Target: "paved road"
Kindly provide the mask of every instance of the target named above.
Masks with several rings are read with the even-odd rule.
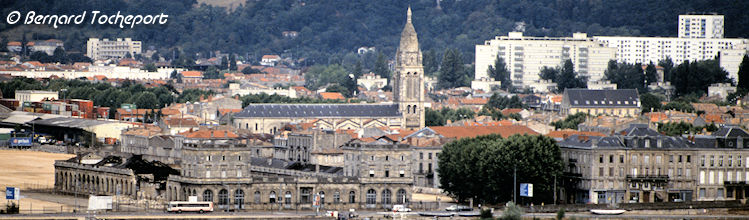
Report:
[[[60,214],[16,215],[2,216],[3,219],[78,219],[82,220],[87,219],[334,219],[331,217],[315,216],[315,212],[305,211],[303,212],[248,212],[226,213],[220,212],[199,214],[197,213],[187,213],[177,214],[160,212],[144,213],[116,213],[94,214]],[[611,216],[594,215],[583,213],[567,213],[566,217],[575,217],[581,219],[749,219],[749,216],[733,215],[679,215],[647,214],[627,214]],[[392,216],[392,213],[386,212],[378,212],[367,211],[359,213],[361,218],[368,217],[378,219],[382,219],[385,215]],[[542,218],[556,218],[556,213],[528,213],[523,216],[529,218],[535,217]],[[407,219],[433,219],[430,217],[422,217],[418,216],[418,212],[412,212],[404,215]],[[498,218],[500,213],[495,213]]]

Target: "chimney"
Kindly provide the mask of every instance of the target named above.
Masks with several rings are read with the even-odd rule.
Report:
[[[317,164],[315,166],[315,173],[319,173],[320,166],[321,165]]]
[[[592,138],[590,139],[591,141],[591,146],[592,148],[596,148],[598,147],[598,143],[599,139],[597,138]]]
[[[214,131],[212,130],[210,130],[210,137],[213,138],[214,136]]]

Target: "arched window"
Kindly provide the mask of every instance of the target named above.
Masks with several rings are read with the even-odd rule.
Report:
[[[373,189],[369,189],[366,194],[366,204],[368,205],[372,205],[376,204],[376,191]]]
[[[413,107],[412,113],[417,113],[417,107],[415,104]]]
[[[402,189],[399,189],[396,194],[396,199],[395,203],[398,204],[405,204],[408,202],[407,199],[407,194],[406,190]]]
[[[212,203],[213,199],[213,192],[210,190],[205,190],[203,193],[203,201],[211,201]]]
[[[408,105],[407,108],[407,113],[411,113],[411,105]]]
[[[289,205],[291,204],[292,196],[291,192],[289,191],[288,190],[285,194],[284,199],[285,204]]]
[[[244,200],[244,194],[243,190],[239,189],[238,188],[235,192],[234,197],[234,203],[239,209],[243,208]]]
[[[229,201],[228,198],[228,191],[225,189],[223,189],[219,191],[218,196],[218,205],[227,205]]]
[[[356,203],[356,193],[354,191],[350,191],[349,196],[349,203]]]
[[[253,199],[255,204],[260,204],[261,202],[261,193],[259,191],[255,191],[257,192],[254,192],[254,197]]]
[[[382,204],[391,204],[392,194],[390,190],[388,189],[384,189],[382,193]]]
[[[339,191],[335,191],[333,197],[333,203],[337,204],[340,203],[340,193]]]
[[[275,191],[271,191],[269,195],[269,203],[276,203],[276,193]]]

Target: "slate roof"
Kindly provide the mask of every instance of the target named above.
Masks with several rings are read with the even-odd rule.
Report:
[[[601,90],[577,89],[565,89],[564,95],[565,103],[572,107],[639,107],[639,96],[636,89]]]
[[[250,104],[234,116],[236,118],[334,118],[357,117],[400,117],[401,113],[399,112],[397,104]]]
[[[597,141],[597,148],[623,148],[624,145],[619,138],[610,136],[606,137],[595,136],[579,135],[573,135],[568,137],[568,138],[558,142],[559,147],[573,148],[584,149],[588,149],[592,148],[593,141]]]
[[[733,137],[745,137],[749,136],[749,134],[741,128],[733,126],[724,126],[719,129],[719,130],[712,133],[712,136],[717,136],[726,138]]]
[[[663,134],[661,134],[654,130],[649,128],[647,124],[631,124],[626,128],[616,133],[625,136],[663,136]]]

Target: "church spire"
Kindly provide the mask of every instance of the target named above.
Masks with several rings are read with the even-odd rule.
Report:
[[[411,16],[412,18],[412,11],[409,5],[407,12],[407,23],[411,23],[412,21]]]

